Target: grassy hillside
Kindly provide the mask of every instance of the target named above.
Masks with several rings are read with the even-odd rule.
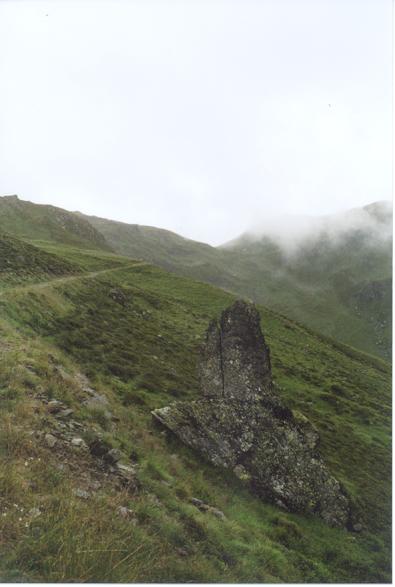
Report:
[[[21,200],[16,196],[6,196],[0,198],[0,230],[26,240],[39,241],[47,241],[82,246],[87,248],[111,250],[105,239],[92,225],[76,214],[50,205],[40,205]]]
[[[114,221],[92,216],[81,215],[104,236],[106,240],[117,253],[134,258],[139,258],[160,266],[165,269],[210,282],[216,276],[217,284],[224,288],[237,288],[238,279],[228,268],[233,255],[226,252],[222,252],[209,245],[184,238],[174,232],[153,227]]]
[[[16,285],[19,283],[24,285],[29,282],[35,282],[74,273],[82,271],[80,265],[50,253],[5,234],[0,234],[0,290],[11,285]]]
[[[80,248],[107,251],[110,264],[115,253],[147,261],[175,273],[210,283],[229,291],[248,297],[338,340],[387,359],[391,358],[392,252],[390,239],[377,239],[369,225],[346,230],[342,238],[333,239],[321,234],[303,241],[301,245],[289,252],[272,238],[245,235],[223,247],[217,248],[190,240],[168,231],[151,227],[127,224],[65,211],[51,206],[43,206],[20,200],[14,196],[0,198],[0,229],[27,240],[51,252],[56,244],[66,244],[79,255]],[[387,234],[392,224],[392,213],[379,202],[361,210]],[[346,214],[334,220],[342,226],[349,220]]]
[[[302,412],[317,426],[321,436],[321,451],[334,475],[344,484],[352,499],[354,515],[362,522],[359,534],[328,527],[317,518],[289,514],[256,498],[233,476],[208,464],[153,422],[149,411],[177,399],[193,398],[199,393],[196,372],[198,349],[209,320],[233,301],[234,295],[140,262],[103,253],[53,246],[52,253],[60,262],[78,264],[82,273],[16,288],[9,284],[0,299],[0,320],[2,359],[0,390],[0,532],[2,547],[0,574],[2,580],[48,581],[143,582],[390,582],[391,398],[391,373],[387,363],[320,336],[293,321],[261,307],[262,326],[271,349],[274,379],[280,394],[292,409]],[[222,511],[224,516],[198,510],[190,499],[197,498]],[[100,450],[118,449],[111,461]]]
[[[391,303],[392,247],[390,239],[378,239],[369,222],[356,228],[354,220],[346,214],[330,221],[343,227],[342,237],[333,237],[334,226],[330,225],[330,237],[326,232],[304,239],[290,252],[272,238],[244,235],[225,247],[215,248],[183,238],[171,232],[149,227],[121,223],[93,217],[85,217],[97,230],[103,234],[114,250],[124,255],[143,259],[185,276],[189,276],[246,296],[332,337],[370,353],[389,359],[391,355]],[[361,210],[374,224],[375,231],[388,233],[392,224],[392,213],[378,202]],[[380,285],[376,296],[362,295],[379,280]]]
[[[358,231],[349,233],[335,241],[325,235],[301,244],[294,252],[286,253],[266,238],[256,240],[245,237],[232,246],[232,250],[238,250],[241,259],[256,266],[255,275],[251,274],[250,291],[253,297],[259,297],[262,291],[260,266],[265,267],[266,273],[271,267],[270,290],[265,301],[271,307],[310,326],[316,330],[341,341],[386,358],[391,359],[392,321],[392,248],[391,241],[372,242],[366,233]],[[277,247],[277,255],[272,251]]]

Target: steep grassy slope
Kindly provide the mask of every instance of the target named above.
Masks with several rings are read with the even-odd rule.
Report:
[[[6,196],[0,198],[0,230],[26,240],[55,242],[81,246],[94,249],[111,250],[102,235],[89,223],[74,213],[49,205],[40,205],[21,200],[16,196]]]
[[[81,271],[80,266],[72,262],[50,253],[5,234],[0,234],[0,289],[11,285],[15,285],[19,283],[24,284],[28,282],[41,281],[53,277],[76,273]]]
[[[381,202],[356,211],[363,214],[363,221],[357,226],[353,218],[346,214],[329,220],[329,226],[319,232],[316,226],[314,236],[306,237],[291,252],[271,238],[245,235],[224,247],[216,248],[182,238],[174,233],[154,228],[120,223],[94,217],[84,217],[103,234],[114,250],[124,255],[143,259],[185,276],[190,276],[247,296],[332,337],[366,351],[387,358],[391,357],[391,300],[392,250],[390,238],[381,239],[382,233],[390,234],[393,213]],[[377,283],[376,294],[363,295]],[[343,229],[342,235],[336,233],[338,223]]]
[[[386,363],[317,335],[294,322],[260,307],[264,332],[272,351],[273,373],[279,392],[290,406],[308,416],[321,433],[323,455],[331,469],[349,491],[356,517],[360,517],[363,528],[359,534],[330,528],[316,518],[293,515],[259,501],[234,477],[209,465],[153,423],[149,410],[168,404],[171,400],[194,398],[198,392],[196,366],[199,345],[209,320],[235,299],[230,293],[121,258],[111,268],[108,254],[80,253],[81,277],[10,289],[0,297],[0,318],[2,361],[0,372],[0,452],[0,534],[2,546],[0,573],[2,580],[80,581],[285,582],[373,582],[390,580],[390,369]],[[90,445],[98,439],[121,451],[121,462],[136,470],[131,484],[122,486],[113,470],[85,447],[80,438]],[[225,518],[199,511],[190,501],[194,496],[223,511]],[[57,248],[58,255],[78,260],[77,250]],[[56,412],[49,402],[55,398],[65,404]],[[100,401],[91,402],[92,391],[100,396]]]
[[[342,239],[334,239],[318,234],[312,239],[304,240],[301,246],[290,253],[269,237],[260,238],[244,235],[225,247],[217,248],[180,237],[172,232],[151,227],[127,224],[65,211],[51,206],[42,206],[20,200],[13,196],[0,198],[0,227],[12,234],[30,241],[52,252],[55,243],[64,243],[74,248],[82,246],[95,250],[107,250],[111,259],[111,251],[150,262],[182,275],[195,278],[248,297],[343,342],[388,359],[391,355],[391,240],[376,239],[369,226],[363,226],[358,230],[344,229]],[[388,233],[392,222],[392,213],[379,202],[361,210],[379,226],[379,231]],[[336,223],[345,224],[348,216],[336,218]]]

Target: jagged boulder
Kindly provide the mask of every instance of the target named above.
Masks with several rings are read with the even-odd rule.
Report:
[[[190,402],[176,402],[170,406],[153,411],[153,416],[178,436],[186,444],[199,451],[212,463],[233,470],[237,476],[249,482],[254,491],[264,499],[290,511],[315,513],[332,526],[346,526],[350,516],[349,503],[337,480],[330,474],[318,452],[319,435],[304,416],[296,414],[284,406],[276,394],[272,381],[269,349],[266,344],[260,326],[259,314],[254,305],[241,301],[237,301],[222,313],[220,320],[211,322],[208,329],[200,367],[202,399]]]

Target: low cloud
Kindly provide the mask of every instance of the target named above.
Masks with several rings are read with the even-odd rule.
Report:
[[[272,217],[256,223],[243,237],[251,241],[259,240],[266,237],[278,244],[286,253],[291,254],[297,252],[303,245],[327,238],[334,245],[349,237],[362,233],[368,242],[379,246],[389,242],[392,238],[392,203],[388,201],[382,201],[360,208],[351,209],[345,212],[319,217],[287,215]]]

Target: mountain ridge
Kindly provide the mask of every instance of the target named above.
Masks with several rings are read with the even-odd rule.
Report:
[[[13,205],[26,212],[16,220],[4,214],[4,198],[0,198],[0,229],[6,225],[11,233],[51,249],[50,243],[62,240],[71,246],[80,244],[147,261],[177,274],[207,282],[265,305],[329,336],[373,354],[387,358],[391,356],[391,330],[392,254],[389,230],[393,225],[388,203],[376,202],[361,209],[351,210],[348,215],[369,216],[386,227],[386,239],[371,239],[370,228],[364,231],[359,218],[358,230],[346,232],[337,240],[321,234],[316,240],[304,242],[290,254],[279,243],[266,235],[260,238],[242,235],[229,243],[217,247],[187,239],[171,231],[148,226],[121,222],[75,212],[65,212],[66,216],[80,223],[75,231],[64,230],[56,217],[50,221],[51,230],[42,228],[48,219],[42,212],[59,214],[57,207],[47,207],[13,199]]]
[[[305,241],[314,241],[326,236],[333,240],[338,239],[345,235],[362,230],[376,239],[384,241],[392,238],[392,202],[385,200],[380,200],[364,206],[350,209],[340,212],[319,216],[293,215],[284,215],[271,218],[266,224],[256,222],[255,226],[246,231],[237,237],[221,245],[219,248],[232,249],[241,241],[251,242],[266,238],[270,239],[282,247],[285,252],[289,254]],[[284,229],[290,231],[288,244]]]
[[[20,199],[16,194],[11,196],[4,196],[0,198],[0,230],[26,240],[56,242],[79,246],[87,246],[91,248],[112,251],[103,236],[90,224],[72,212],[63,209],[52,205],[38,204]]]

